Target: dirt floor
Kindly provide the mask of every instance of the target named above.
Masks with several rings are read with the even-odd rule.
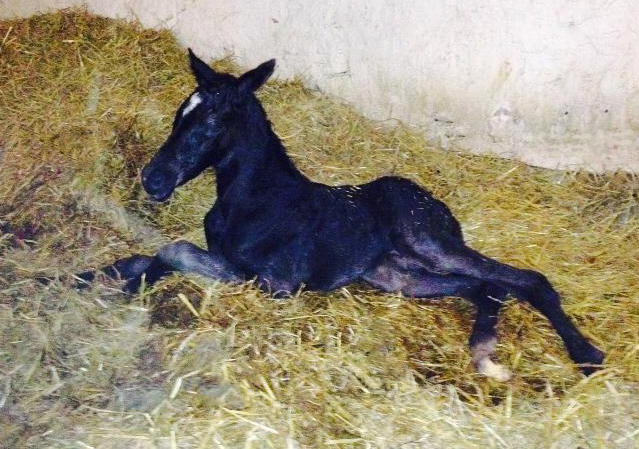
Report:
[[[601,175],[540,169],[509,161],[429,148],[417,129],[366,120],[350,107],[306,89],[300,81],[271,82],[259,94],[277,131],[298,166],[312,179],[331,184],[360,183],[388,173],[406,176],[424,185],[448,204],[462,223],[466,238],[473,247],[498,260],[545,273],[563,295],[565,308],[590,338],[608,354],[605,369],[586,379],[574,367],[548,323],[524,304],[510,300],[500,322],[498,358],[516,374],[504,384],[474,373],[466,344],[473,318],[472,306],[457,298],[417,301],[355,285],[326,295],[305,292],[286,300],[274,300],[250,285],[231,286],[192,276],[173,276],[132,298],[120,293],[117,282],[98,282],[85,292],[72,289],[71,275],[133,253],[151,253],[165,242],[181,237],[203,245],[202,218],[215,199],[214,174],[209,172],[179,190],[169,204],[151,204],[139,184],[139,170],[166,137],[176,108],[194,86],[185,54],[168,32],[145,30],[134,24],[95,17],[79,9],[0,23],[0,448],[268,448],[335,447],[352,448],[635,448],[639,446],[639,177],[625,173]],[[237,70],[230,57],[214,63],[219,70]]]

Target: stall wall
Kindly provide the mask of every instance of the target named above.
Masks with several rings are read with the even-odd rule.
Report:
[[[246,0],[0,0],[0,17],[25,16],[34,12],[85,3],[91,12],[110,17],[138,18],[145,26],[170,28],[184,45],[190,47],[207,59],[233,53],[241,64],[247,67],[276,56],[278,77],[301,76],[308,85],[353,104],[370,117],[381,120],[394,119],[422,128],[433,144],[479,152],[491,152],[552,168],[584,168],[597,171],[621,169],[639,171],[639,3],[635,0],[509,0],[462,1],[458,0],[374,0],[360,1],[328,0],[317,2],[298,0],[273,0],[262,2]]]

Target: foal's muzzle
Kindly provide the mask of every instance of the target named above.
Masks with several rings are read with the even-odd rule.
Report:
[[[149,163],[142,171],[141,175],[143,187],[153,200],[160,202],[167,200],[171,195],[176,186],[177,176],[172,171],[162,168],[158,168],[152,167]]]

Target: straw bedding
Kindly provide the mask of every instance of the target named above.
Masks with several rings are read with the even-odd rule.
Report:
[[[566,310],[608,356],[606,368],[587,380],[576,371],[548,323],[524,304],[509,302],[500,324],[498,358],[517,374],[511,382],[499,383],[473,373],[466,343],[472,321],[472,307],[458,298],[417,301],[355,285],[326,295],[304,292],[289,300],[273,300],[250,285],[231,286],[192,276],[173,276],[129,300],[118,291],[117,284],[102,281],[83,293],[70,288],[69,275],[135,252],[149,253],[178,236],[203,245],[202,219],[215,197],[214,174],[208,173],[178,190],[170,204],[149,203],[137,179],[141,167],[167,135],[175,108],[193,87],[185,54],[168,32],[145,30],[134,24],[95,17],[79,9],[0,23],[0,447],[156,448],[260,447],[293,448],[313,446],[402,448],[555,447],[559,448],[638,447],[639,431],[639,178],[629,173],[596,174],[538,169],[516,162],[429,147],[416,129],[366,120],[351,107],[306,89],[301,81],[271,82],[259,93],[277,131],[298,166],[312,179],[330,184],[361,183],[385,174],[398,174],[420,182],[448,204],[462,223],[469,244],[493,258],[545,273],[563,295]],[[219,70],[238,71],[230,57],[213,63]],[[39,281],[44,275],[55,280],[46,286]]]

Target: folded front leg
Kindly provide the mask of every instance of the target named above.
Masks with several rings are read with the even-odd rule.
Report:
[[[87,287],[95,280],[96,274],[101,273],[113,279],[118,279],[129,280],[140,276],[150,265],[153,260],[153,256],[140,255],[138,254],[118,260],[111,265],[102,268],[98,271],[91,270],[80,273],[74,275],[76,288],[82,289]]]
[[[132,294],[139,290],[143,275],[146,285],[152,285],[161,278],[172,272],[194,273],[211,278],[231,283],[239,283],[245,280],[243,272],[235,267],[220,253],[204,250],[189,242],[181,240],[165,245],[151,260],[147,267],[138,275],[128,280],[123,290]]]

